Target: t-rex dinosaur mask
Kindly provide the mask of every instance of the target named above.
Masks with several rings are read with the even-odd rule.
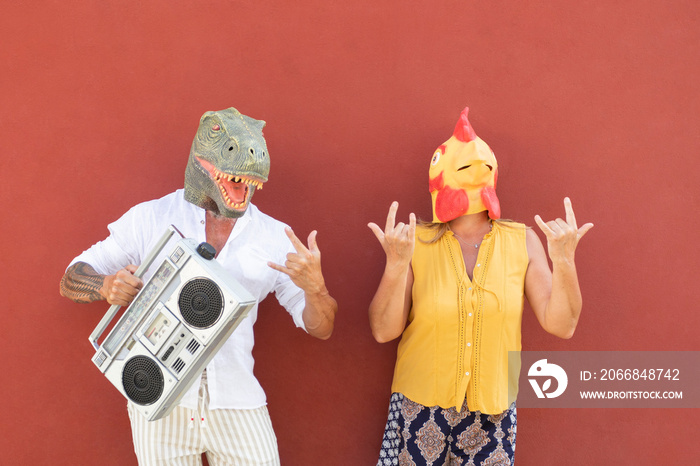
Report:
[[[265,140],[262,132],[265,122],[243,115],[234,108],[205,113],[200,120],[200,124],[192,145],[185,175],[185,199],[190,202],[216,214],[230,218],[238,218],[244,214],[256,189],[262,189],[262,184],[267,181],[270,168],[270,161]]]
[[[429,171],[429,188],[432,197],[433,221],[439,223],[445,223],[463,215],[477,213],[488,209],[489,218],[496,219],[500,218],[500,205],[495,191],[497,178],[497,163],[493,152],[487,144],[476,135],[468,120],[468,108],[464,108],[455,128],[453,136],[438,148],[433,155]]]

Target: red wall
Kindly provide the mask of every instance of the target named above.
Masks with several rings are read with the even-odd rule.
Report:
[[[375,463],[385,419],[396,344],[375,344],[368,329],[367,308],[383,268],[383,253],[366,223],[383,221],[391,200],[399,200],[402,217],[412,210],[425,218],[431,216],[426,174],[432,150],[449,136],[461,109],[468,104],[474,130],[495,149],[500,164],[499,193],[505,216],[530,223],[536,212],[547,218],[563,215],[562,198],[571,195],[579,221],[597,224],[580,245],[577,258],[585,305],[576,336],[561,342],[542,331],[528,309],[523,326],[525,349],[560,350],[697,350],[698,310],[696,306],[698,206],[700,3],[688,0],[650,1],[511,2],[471,0],[355,2],[299,1],[118,2],[49,1],[5,2],[0,20],[0,146],[3,265],[1,389],[4,402],[0,446],[5,463],[135,465],[124,401],[89,361],[93,353],[87,337],[108,307],[102,303],[78,306],[58,296],[58,281],[71,258],[107,233],[106,226],[135,203],[158,197],[182,186],[185,162],[201,113],[231,106],[269,123],[265,131],[272,160],[270,181],[254,200],[262,210],[292,225],[300,236],[318,228],[327,285],[340,304],[335,335],[327,342],[316,341],[297,330],[273,297],[262,304],[257,328],[256,373],[266,388],[284,465],[369,465]],[[695,410],[625,409],[521,410],[519,414],[518,463],[522,465],[667,464],[670,456],[687,465],[697,459],[698,424]]]

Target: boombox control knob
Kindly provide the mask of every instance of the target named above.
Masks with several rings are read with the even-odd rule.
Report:
[[[211,260],[215,257],[216,253],[215,248],[208,243],[202,241],[199,245],[196,250],[198,254],[202,257],[207,260]]]

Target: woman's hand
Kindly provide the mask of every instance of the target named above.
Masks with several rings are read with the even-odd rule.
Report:
[[[536,223],[546,236],[548,253],[552,263],[553,271],[549,266],[544,248],[536,233],[532,230],[527,230],[527,246],[529,262],[525,280],[525,292],[528,300],[542,327],[548,332],[562,338],[571,338],[576,328],[582,307],[582,299],[574,260],[575,250],[580,239],[594,226],[589,222],[579,229],[569,197],[564,199],[566,220],[559,218],[545,223],[539,215],[535,216]]]
[[[404,266],[409,264],[412,258],[415,242],[416,217],[414,213],[409,213],[409,223],[405,224],[402,222],[395,224],[398,202],[394,201],[391,205],[388,214],[384,231],[376,224],[370,222],[368,225],[379,241],[387,257],[387,265],[391,265]]]
[[[377,290],[369,308],[369,320],[373,335],[378,342],[386,342],[394,339],[401,335],[405,327],[411,306],[411,294],[413,279],[411,264],[415,243],[416,218],[412,212],[409,216],[409,224],[395,223],[398,202],[392,202],[383,232],[375,223],[367,224],[381,244],[387,258],[384,272]]]
[[[593,223],[587,223],[578,229],[571,201],[567,196],[564,201],[566,216],[566,220],[559,218],[545,223],[538,214],[535,217],[535,221],[546,237],[547,241],[547,247],[549,256],[553,263],[562,262],[573,263],[575,254],[575,250],[580,239],[593,227]]]

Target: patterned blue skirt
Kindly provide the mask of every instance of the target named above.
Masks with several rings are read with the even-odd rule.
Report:
[[[421,466],[466,465],[513,466],[517,426],[515,402],[505,412],[495,415],[488,415],[469,411],[465,403],[460,413],[454,408],[444,409],[437,406],[427,407],[414,402],[398,392],[391,395],[389,413],[377,466]]]

